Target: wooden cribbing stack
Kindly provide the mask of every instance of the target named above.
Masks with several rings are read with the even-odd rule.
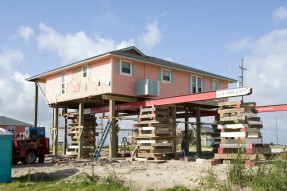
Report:
[[[140,108],[140,113],[138,121],[138,124],[134,124],[134,127],[138,129],[138,134],[135,138],[137,143],[137,151],[136,155],[140,158],[152,159],[156,160],[167,156],[171,156],[175,157],[177,153],[172,153],[172,145],[171,141],[175,139],[174,137],[171,137],[172,127],[170,109],[168,106],[154,106],[156,105],[150,107]]]
[[[84,115],[84,124],[83,126],[79,126],[79,120],[78,115],[73,115],[75,116],[71,117],[70,116],[71,122],[69,125],[71,126],[70,134],[69,132],[68,135],[71,136],[71,140],[70,144],[67,149],[67,155],[74,156],[79,156],[79,152],[81,152],[81,158],[90,158],[93,153],[94,149],[95,151],[95,146],[96,136],[98,136],[98,132],[94,132],[97,125],[96,121],[96,117],[94,115],[86,114],[88,115]]]
[[[243,155],[254,155],[252,158],[259,158],[255,155],[259,154],[270,154],[271,150],[269,144],[262,144],[262,138],[260,130],[263,126],[262,120],[261,122],[259,117],[257,117],[257,110],[255,109],[256,103],[244,103],[241,101],[231,101],[227,102],[220,102],[219,105],[220,109],[217,111],[220,116],[219,120],[214,122],[217,124],[217,128],[221,130],[220,137],[221,135],[221,143],[218,149],[218,154],[215,154],[215,159],[231,160],[237,157],[238,149],[242,150]],[[250,160],[250,156],[246,157]]]
[[[217,125],[212,125],[212,127],[214,131],[213,135],[212,133],[213,142],[213,146],[212,144],[213,149],[212,151],[213,153],[217,153],[218,152],[218,148],[219,148],[221,142],[221,138],[220,136],[221,130],[217,128]]]

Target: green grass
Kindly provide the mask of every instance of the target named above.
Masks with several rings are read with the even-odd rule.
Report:
[[[243,190],[247,189],[263,191],[268,190],[287,190],[287,158],[286,154],[279,156],[274,157],[270,159],[271,164],[265,163],[261,164],[259,163],[257,168],[248,167],[245,165],[245,161],[242,157],[239,152],[237,159],[233,160],[233,164],[229,168],[227,175],[227,181],[223,183],[217,182],[217,176],[213,173],[212,169],[209,170],[206,176],[201,179],[201,184],[203,189],[208,190],[213,187],[216,190]]]
[[[59,179],[47,180],[40,180],[28,181],[29,177],[29,175],[22,176],[17,178],[12,178],[12,182],[10,183],[1,183],[0,186],[0,190],[6,191],[12,190],[29,191],[33,190],[34,191],[41,191],[48,190],[55,191],[62,190],[60,191],[71,190],[96,190],[94,191],[101,190],[112,190],[125,191],[131,189],[128,187],[126,187],[119,183],[117,179],[107,177],[100,181],[98,176],[90,176],[85,173],[80,173],[82,174],[75,175],[70,181],[62,182],[64,181],[59,181]],[[76,182],[75,180],[81,180]]]

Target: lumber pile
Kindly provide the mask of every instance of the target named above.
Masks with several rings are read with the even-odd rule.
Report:
[[[241,101],[230,101],[228,102],[220,102],[219,105],[220,109],[218,110],[219,118],[215,123],[220,131],[221,143],[218,149],[218,154],[214,154],[216,159],[228,159],[228,156],[233,156],[229,158],[234,159],[234,154],[237,154],[239,149],[241,150],[243,154],[251,155],[256,154],[266,154],[272,152],[268,144],[262,144],[262,138],[260,130],[263,126],[263,123],[257,115],[258,111],[255,109],[256,103],[244,103]]]
[[[157,160],[164,157],[169,156],[175,157],[176,153],[172,153],[172,142],[175,138],[171,136],[172,128],[170,110],[169,106],[152,106],[150,107],[140,108],[140,112],[137,124],[134,124],[134,127],[138,129],[138,134],[135,138],[137,145],[136,157],[141,158],[152,159]]]
[[[82,155],[81,157],[85,158],[89,158],[93,153],[95,149],[95,145],[96,137],[98,134],[95,129],[97,125],[96,121],[96,117],[94,115],[86,114],[88,115],[84,115],[84,122],[83,126],[79,126],[79,122],[78,115],[74,115],[73,117],[70,117],[71,121],[70,126],[71,126],[70,133],[67,134],[71,137],[71,141],[69,146],[68,146],[66,154],[69,155],[79,156],[80,148],[82,151]]]

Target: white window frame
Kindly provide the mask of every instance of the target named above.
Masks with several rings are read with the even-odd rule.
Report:
[[[60,95],[65,95],[66,93],[66,72],[62,72],[61,75],[61,83],[60,81],[61,86],[61,90]],[[63,73],[65,78],[64,80],[64,84],[63,82]],[[63,92],[64,89],[64,94]],[[64,85],[64,88],[63,86]]]
[[[215,91],[219,89],[219,81],[215,79],[213,79],[213,91]],[[215,89],[215,85],[217,81],[217,89]]]
[[[82,76],[83,78],[88,77],[88,65],[86,65],[82,67]],[[86,68],[86,76],[84,76],[85,72],[84,74],[84,68]]]
[[[192,95],[194,93],[202,93],[203,91],[203,80],[202,76],[191,75],[191,85],[190,83],[191,87],[191,91]],[[196,87],[194,88],[196,88],[196,92],[193,92],[193,77],[195,77],[196,82],[195,80]],[[201,92],[198,91],[198,87],[199,89],[198,84],[198,78],[201,78]]]
[[[16,132],[15,131],[15,126],[7,126],[7,131],[11,132],[12,133]],[[13,131],[12,132],[10,128],[12,128]]]
[[[161,80],[162,82],[171,83],[171,70],[165,69],[162,68],[161,71]],[[170,72],[169,73],[169,81],[165,80],[164,81],[163,75],[164,71]]]
[[[120,60],[120,74],[130,76],[132,76],[132,70],[133,70],[132,66],[132,62],[130,61],[124,60]],[[122,62],[124,62],[130,64],[130,73],[123,72],[122,69]]]

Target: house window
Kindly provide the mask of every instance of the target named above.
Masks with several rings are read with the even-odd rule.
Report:
[[[66,74],[64,71],[61,75],[61,93],[63,96],[66,92]]]
[[[219,89],[219,85],[218,80],[213,80],[213,90],[218,90]]]
[[[202,86],[203,82],[202,81],[202,77],[192,76],[192,93],[198,93],[202,92]]]
[[[171,82],[171,72],[168,70],[162,70],[162,81],[169,82]]]
[[[202,78],[201,77],[197,77],[197,93],[203,92],[202,91]]]
[[[8,125],[7,130],[12,133],[15,132],[15,126],[9,126]]]
[[[197,93],[196,88],[196,83],[197,85],[196,80],[196,76],[192,76],[192,93]]]
[[[132,66],[131,62],[125,61],[121,61],[121,74],[124,74],[131,75],[131,73],[132,69],[131,71]]]
[[[87,77],[88,75],[88,67],[87,66],[83,66],[83,77]]]

